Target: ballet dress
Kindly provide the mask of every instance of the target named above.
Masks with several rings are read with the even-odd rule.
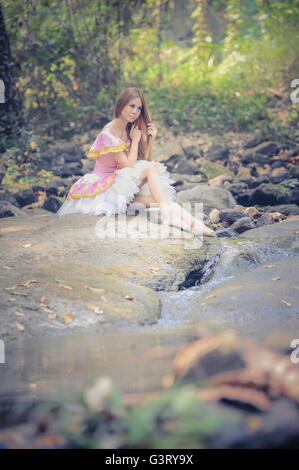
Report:
[[[69,190],[66,198],[62,205],[57,212],[58,216],[74,213],[79,213],[93,215],[113,215],[126,213],[137,194],[147,195],[151,195],[147,181],[140,187],[142,180],[142,173],[149,165],[156,165],[160,173],[160,181],[169,199],[176,200],[176,189],[165,164],[156,161],[136,160],[134,167],[123,167],[118,163],[114,157],[114,153],[122,151],[128,158],[130,147],[130,138],[126,142],[117,136],[113,130],[108,127],[104,127],[97,136],[86,156],[95,160],[95,165],[93,171],[82,176],[73,184]]]

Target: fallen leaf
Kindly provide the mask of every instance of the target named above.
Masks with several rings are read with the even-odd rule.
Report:
[[[83,286],[87,289],[95,292],[104,292],[104,289],[102,288],[95,288],[87,286]]]
[[[56,318],[57,314],[55,313],[49,313],[48,316],[49,320],[50,318],[51,320]]]
[[[66,324],[67,324],[73,321],[73,316],[75,316],[71,313],[64,313],[62,316],[63,319]]]
[[[3,268],[7,270],[14,269],[12,267],[8,266],[2,265],[2,269]]]
[[[13,313],[16,315],[19,316],[23,316],[27,315],[23,312],[17,311]]]
[[[281,302],[288,306],[291,306],[292,304],[284,300],[281,300]]]
[[[99,307],[89,304],[87,305],[88,309],[90,309],[94,311],[94,312],[100,314],[104,313],[104,311],[100,309],[99,308]]]
[[[11,294],[16,295],[24,296],[28,296],[28,293],[23,293],[16,291],[12,291]]]
[[[40,282],[34,279],[33,280],[29,280],[24,283],[23,285],[27,287],[30,287],[30,284],[35,283],[37,283]]]
[[[40,308],[47,313],[54,314],[55,312],[46,306],[44,306],[40,305]]]
[[[16,321],[16,325],[19,330],[24,331],[25,328],[24,327],[21,323],[17,322]]]
[[[130,296],[129,295],[125,295],[125,297],[123,297],[127,300],[132,300],[134,299]]]
[[[216,294],[212,294],[210,295],[209,295],[205,298],[207,299],[216,297]]]
[[[17,288],[17,285],[13,285],[15,286],[9,287],[3,288],[8,291],[13,289]]]
[[[41,303],[45,303],[45,300],[48,298],[46,296],[42,296],[40,300]]]
[[[59,284],[59,286],[69,290],[70,290],[74,289],[70,286],[62,284]]]
[[[280,280],[280,277],[275,277],[270,280],[274,281]]]

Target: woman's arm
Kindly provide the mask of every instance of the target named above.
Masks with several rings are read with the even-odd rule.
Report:
[[[118,152],[114,153],[114,157],[117,162],[123,167],[134,167],[135,164],[137,159],[138,153],[138,148],[139,140],[135,139],[133,140],[132,141],[130,151],[128,156],[128,158],[124,152]]]

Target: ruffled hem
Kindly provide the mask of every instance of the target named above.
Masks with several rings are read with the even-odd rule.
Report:
[[[76,199],[65,200],[63,204],[56,214],[59,216],[71,213],[80,213],[92,215],[110,215],[122,214],[126,212],[130,204],[138,193],[143,194],[150,194],[147,183],[140,188],[138,185],[141,181],[141,175],[143,170],[153,163],[158,166],[160,172],[160,176],[162,184],[168,197],[172,200],[176,200],[176,192],[175,187],[171,186],[176,182],[172,180],[165,164],[158,162],[150,162],[143,160],[138,160],[133,168],[127,167],[116,170],[114,182],[102,192],[91,197],[83,197]]]

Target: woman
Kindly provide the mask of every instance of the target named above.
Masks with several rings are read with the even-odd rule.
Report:
[[[94,215],[106,214],[110,215],[124,213],[135,207],[150,207],[156,205],[160,208],[163,223],[175,226],[200,235],[215,236],[215,232],[209,228],[199,220],[193,217],[174,201],[176,197],[176,192],[166,166],[162,163],[152,161],[151,151],[157,132],[157,128],[152,122],[142,91],[137,88],[131,87],[124,90],[117,100],[114,111],[114,119],[101,130],[89,151],[86,157],[97,159],[92,173],[86,174],[73,184],[68,193],[67,198],[56,214],[59,216],[76,212]]]

